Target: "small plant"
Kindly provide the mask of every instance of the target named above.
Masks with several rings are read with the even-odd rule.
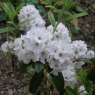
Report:
[[[1,1],[0,6],[2,9],[2,15],[1,16],[4,14],[6,18],[7,22],[6,25],[7,27],[6,28],[2,28],[0,29],[0,33],[11,33],[11,36],[13,39],[22,33],[21,31],[24,31],[20,29],[18,24],[21,24],[19,23],[18,23],[17,19],[16,19],[18,15],[19,10],[21,9],[24,4],[22,3],[17,7],[16,8],[9,2],[2,2]],[[4,11],[4,12],[3,13],[3,11]],[[2,17],[2,19],[3,19],[3,18]],[[18,32],[17,33],[17,31],[18,31]],[[21,33],[20,34],[20,32],[21,32]]]
[[[68,26],[66,27],[68,27],[70,32],[72,33],[70,34],[77,34],[78,33],[80,29],[78,25],[72,22],[75,20],[77,20],[77,18],[79,18],[83,16],[87,15],[87,12],[84,11],[77,3],[77,2],[72,1],[74,0],[55,0],[57,1],[53,0],[40,0],[40,4],[44,5],[46,10],[47,12],[48,10],[48,15],[51,11],[52,13],[53,14],[55,18],[58,23],[62,22],[66,23],[64,24]]]
[[[28,80],[29,86],[29,90],[32,94],[37,95],[51,95],[51,92],[60,95],[85,95],[83,94],[90,95],[87,93],[92,93],[93,89],[91,88],[90,90],[90,87],[92,87],[90,80],[91,80],[91,76],[89,77],[89,72],[88,76],[85,76],[84,72],[81,72],[79,77],[78,78],[79,80],[78,82],[77,77],[76,79],[77,73],[77,71],[79,71],[85,63],[85,59],[89,59],[89,60],[95,57],[95,55],[94,51],[90,50],[87,48],[87,44],[83,41],[79,40],[76,40],[72,41],[72,40],[67,27],[62,23],[60,22],[62,18],[58,18],[61,19],[56,21],[56,18],[53,13],[49,10],[48,15],[48,17],[52,25],[46,26],[46,22],[42,17],[39,12],[35,7],[34,5],[29,5],[22,7],[18,15],[18,19],[20,24],[19,23],[17,27],[14,23],[14,18],[15,18],[17,14],[16,15],[14,14],[14,17],[9,16],[10,14],[17,12],[13,9],[11,9],[12,11],[7,15],[12,23],[11,23],[17,30],[17,28],[25,31],[24,34],[18,37],[16,36],[14,40],[11,40],[6,42],[1,45],[1,50],[5,53],[13,55],[11,56],[16,56],[18,60],[25,64],[20,67],[25,70],[22,71],[26,71],[31,75],[29,81]],[[61,15],[62,15],[67,12],[68,14],[68,10],[75,5],[70,1],[68,0],[66,2],[68,1],[68,6],[67,3],[64,5],[64,10]],[[53,2],[55,1],[47,0],[46,1],[46,3],[44,0],[40,3],[47,4],[45,5],[54,3],[55,4],[55,6],[59,7],[59,5],[57,5]],[[3,7],[6,13],[8,13],[6,11],[5,6],[13,8],[10,4],[7,5],[4,3]],[[71,15],[69,15],[70,19],[66,19],[64,20],[69,20],[73,19]],[[76,16],[73,18],[79,17],[84,15],[78,15],[78,16],[74,14]],[[80,80],[80,82],[81,82],[79,86],[77,85]],[[63,1],[58,4],[63,4]],[[3,30],[7,32],[8,29]],[[83,90],[82,94],[81,93],[82,89]],[[90,78],[88,80],[87,77],[88,77]],[[80,86],[81,84],[84,86]],[[53,12],[55,12],[54,9]]]

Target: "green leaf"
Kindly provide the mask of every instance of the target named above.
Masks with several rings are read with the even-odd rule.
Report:
[[[31,22],[29,21],[33,19],[26,19],[28,20],[24,20],[17,25],[18,26],[19,26],[23,24],[28,24],[26,23]]]
[[[74,95],[79,95],[79,93],[77,87],[74,87]]]
[[[51,5],[53,0],[41,0],[41,2],[40,0],[41,4],[47,5]]]
[[[78,90],[76,87],[72,88],[68,86],[66,88],[66,92],[67,94],[65,95],[79,95]]]
[[[51,5],[47,5],[46,8],[50,8],[52,10],[57,10],[56,7],[55,7]]]
[[[15,9],[11,3],[2,3],[0,4],[6,14],[11,22],[13,22],[13,21],[17,14],[15,10]]]
[[[0,16],[0,21],[7,20],[7,15],[6,17],[5,13],[1,13]]]
[[[22,2],[24,2],[26,4],[38,4],[39,1],[37,0],[22,0]]]
[[[43,70],[38,73],[36,71],[32,78],[30,82],[30,84],[29,89],[30,93],[35,94],[40,86],[42,82],[44,77]]]
[[[87,75],[88,79],[94,83],[95,85],[95,67],[93,67],[89,72]]]
[[[49,10],[48,15],[49,20],[53,27],[55,27],[56,23],[53,13],[50,11]]]
[[[41,5],[37,5],[37,10],[38,8],[39,12],[45,14],[45,10],[43,6]]]
[[[39,73],[40,71],[44,69],[44,64],[40,63],[42,62],[37,62],[33,65],[35,65],[35,71]]]
[[[17,14],[25,4],[23,3],[21,3],[21,4],[17,6],[16,11]]]
[[[71,0],[61,0],[64,2],[63,5],[64,10],[69,10],[73,7],[75,6],[75,2],[74,2]]]
[[[85,71],[81,70],[80,75],[77,77],[79,81],[83,84],[87,92],[89,92],[91,88],[91,85],[89,79],[87,77],[87,73]]]
[[[30,64],[27,68],[27,72],[30,74],[32,74],[34,70],[33,65],[34,64]]]
[[[76,11],[79,12],[85,12],[80,6],[76,5]]]
[[[32,3],[37,4],[38,4],[39,1],[37,0],[32,0]]]
[[[85,12],[81,13],[79,13],[71,15],[65,18],[65,22],[66,21],[72,20],[86,15],[88,14]]]
[[[74,95],[74,92],[72,88],[68,86],[67,85],[66,90],[67,95]]]
[[[64,79],[62,73],[58,73],[58,75],[56,76],[52,74],[51,75],[52,80],[55,85],[56,88],[59,93],[59,95],[64,95],[65,90],[64,89]]]
[[[84,62],[88,64],[92,64],[94,63],[90,60],[92,59],[85,59]]]
[[[19,70],[20,74],[28,72],[27,71],[27,70],[30,66],[30,64],[23,64],[23,63],[20,65],[20,69]]]
[[[12,27],[8,27],[0,29],[0,33],[2,33],[11,32],[17,30],[16,28]]]
[[[55,2],[54,6],[62,6],[63,5],[63,1],[59,1]]]

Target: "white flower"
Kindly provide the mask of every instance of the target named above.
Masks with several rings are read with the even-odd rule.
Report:
[[[52,68],[53,69],[51,73],[54,73],[52,74],[57,75],[59,71],[60,73],[62,69],[61,70],[61,65],[59,61],[52,57],[51,57],[47,59],[47,61],[51,69]]]
[[[8,42],[6,42],[1,45],[1,50],[5,53],[9,52],[8,51]]]
[[[43,50],[45,46],[44,43],[39,41],[40,40],[34,39],[33,39],[31,43],[33,52],[36,54],[38,54]]]
[[[52,33],[48,32],[50,31],[47,31],[45,27],[40,27],[42,28],[36,27],[32,27],[27,33],[26,35],[30,37],[36,38],[37,39],[41,41],[45,41],[43,42],[47,41],[50,36],[52,36]]]
[[[86,58],[87,46],[85,42],[80,40],[79,41],[77,40],[72,42],[74,53],[75,51],[75,58]]]
[[[79,88],[79,91],[80,95],[88,94],[87,93],[87,92],[82,84]]]
[[[90,50],[87,52],[87,56],[86,54],[87,58],[90,58],[88,59],[93,58],[95,57],[95,55],[94,51]]]
[[[21,22],[26,21],[26,23],[21,24],[20,27],[21,28],[26,31],[30,30],[32,26],[33,28],[35,26],[40,27],[44,27],[45,26],[45,22],[40,15],[38,10],[33,6],[35,5],[29,5],[25,6],[21,9],[19,14],[18,17],[20,23],[23,23]]]
[[[70,65],[69,67],[69,64],[65,70],[62,70],[62,72],[64,79],[65,83],[65,87],[66,86],[70,85],[68,86],[74,86],[74,83],[75,85],[77,81],[76,77],[76,73],[74,68],[75,67]]]
[[[86,64],[84,63],[86,62],[79,61],[78,62],[74,62],[75,65],[75,69],[81,69],[82,65]]]
[[[64,42],[62,43],[71,42],[71,37],[70,37],[68,29],[66,28],[64,24],[60,23],[59,23],[55,31],[53,31],[53,26],[51,25],[47,27],[47,30],[51,32],[54,32],[53,39],[55,40],[59,40],[60,42],[60,40]]]
[[[34,63],[35,62],[39,61],[39,55],[35,54],[33,54],[35,53],[31,51],[27,51],[26,58],[27,59],[31,61],[31,59]]]
[[[49,57],[49,56],[45,50],[45,47],[40,53],[39,61],[41,61],[44,65],[46,63],[46,59],[50,58]]]
[[[10,41],[11,42],[6,42],[1,45],[1,50],[5,53],[7,53],[9,49],[13,49],[14,46],[12,42]]]

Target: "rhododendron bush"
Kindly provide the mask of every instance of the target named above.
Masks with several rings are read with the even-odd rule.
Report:
[[[39,64],[43,66],[43,68],[41,68],[40,72],[35,72],[35,73],[32,78],[30,84],[30,91],[31,93],[35,93],[36,90],[33,87],[34,85],[33,86],[32,79],[35,83],[34,84],[38,84],[34,86],[36,86],[40,86],[44,80],[44,76],[47,77],[47,81],[52,79],[53,83],[50,81],[52,85],[55,84],[55,87],[58,91],[60,95],[62,95],[66,92],[65,91],[64,89],[69,86],[72,87],[73,87],[78,84],[77,76],[76,72],[80,70],[85,63],[85,59],[91,59],[95,57],[94,51],[87,48],[87,44],[84,41],[80,40],[72,40],[67,27],[62,23],[56,23],[57,26],[55,27],[52,25],[50,25],[46,27],[46,23],[39,13],[39,11],[32,5],[28,5],[26,6],[25,6],[21,9],[19,14],[18,17],[20,23],[26,20],[30,20],[29,21],[28,23],[24,23],[19,26],[22,29],[26,31],[26,33],[17,38],[13,41],[8,41],[2,44],[1,46],[1,50],[5,53],[11,52],[13,54],[17,57],[17,59],[25,64],[31,64],[36,65],[34,64],[39,63],[38,65],[38,69],[40,69],[40,68]],[[85,90],[84,86],[78,86],[79,90],[78,91],[80,94],[78,95],[83,95],[87,93]],[[37,83],[38,79],[40,81]],[[58,84],[57,81],[57,80],[59,80]],[[81,93],[80,92],[83,90],[83,92]]]

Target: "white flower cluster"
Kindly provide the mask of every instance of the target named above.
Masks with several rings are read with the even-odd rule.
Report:
[[[28,64],[31,60],[34,62],[40,61],[42,64],[48,63],[49,67],[53,69],[51,73],[52,73],[57,76],[58,72],[62,72],[63,75],[66,83],[66,85],[72,84],[76,83],[76,69],[80,69],[84,62],[81,61],[81,59],[86,58],[92,58],[95,56],[94,51],[90,50],[91,51],[88,51],[87,46],[85,42],[80,40],[72,41],[68,30],[63,23],[59,23],[55,31],[53,31],[53,26],[51,25],[47,27],[45,27],[45,22],[40,15],[33,5],[28,5],[24,7],[23,7],[20,12],[19,17],[20,22],[26,19],[28,19],[32,18],[28,24],[25,24],[21,26],[23,29],[28,30],[25,35],[21,35],[21,37],[14,40],[14,42],[7,42],[2,45],[1,48],[5,53],[9,50],[7,49],[12,49],[14,54],[18,57],[18,60],[22,61],[26,64]],[[80,61],[75,61],[78,60]]]
[[[20,27],[20,28],[26,31],[30,30],[30,28],[35,26],[40,27],[44,27],[45,25],[45,21],[44,21],[39,13],[39,11],[34,7],[36,6],[30,5],[26,5],[28,6],[24,6],[20,11],[20,14],[18,16],[19,22],[24,24],[19,25],[21,26]],[[25,21],[27,23],[24,23]]]

